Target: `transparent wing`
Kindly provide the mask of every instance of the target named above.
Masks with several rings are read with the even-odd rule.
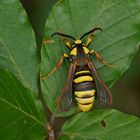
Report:
[[[73,102],[74,104],[73,99],[73,94],[72,96],[73,92],[73,79],[76,67],[75,64],[71,63],[69,69],[67,79],[66,79],[64,87],[60,96],[59,101],[60,107],[62,111],[67,111],[71,106],[72,108]]]
[[[102,81],[99,75],[96,70],[94,63],[91,61],[89,61],[88,64],[88,66],[91,72],[95,82],[96,86],[97,93],[96,91],[97,96],[101,102],[102,101],[104,104],[111,105],[112,103],[112,97],[111,93],[108,88],[105,84],[103,80]]]

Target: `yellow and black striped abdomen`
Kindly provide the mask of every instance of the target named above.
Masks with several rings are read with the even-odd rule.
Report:
[[[76,72],[74,78],[74,93],[76,97],[75,99],[76,99],[78,106],[79,110],[83,111],[84,112],[89,111],[92,107],[94,102],[95,96],[95,88],[93,80],[94,82],[94,80],[89,70],[83,70]]]

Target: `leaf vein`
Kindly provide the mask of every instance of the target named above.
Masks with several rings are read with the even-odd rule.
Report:
[[[3,47],[6,51],[8,56],[9,56],[9,59],[15,67],[17,71],[17,74],[18,72],[20,77],[25,83],[25,80],[22,74],[21,70],[17,64],[16,63],[8,48],[7,48],[5,44],[0,37],[0,42],[1,42]]]
[[[30,125],[32,126],[28,128],[18,136],[15,138],[18,139],[22,138],[22,136],[26,134],[29,130],[35,127],[38,123],[34,123],[36,124]]]
[[[13,108],[18,111],[24,114],[28,117],[32,119],[38,123],[38,124],[42,125],[44,124],[37,119],[37,118],[26,112],[22,109],[12,104],[6,100],[2,98],[0,98],[0,102],[1,101],[5,103]]]
[[[138,11],[125,17],[119,20],[113,24],[109,26],[102,31],[104,31],[109,30],[107,29],[111,28],[116,25],[120,23],[121,23],[121,22],[126,20],[132,16],[134,16],[140,12]]]
[[[20,104],[13,95],[12,93],[11,95],[10,89],[6,86],[4,82],[0,80],[1,84],[3,87],[4,89],[5,87],[5,89],[9,94],[15,102],[16,103],[19,108],[20,106]],[[10,80],[10,79],[9,78],[9,80]]]
[[[0,128],[0,132],[4,130],[10,126],[14,124],[18,121],[19,121],[24,118],[25,115],[23,115],[18,118],[14,120],[6,125],[1,129]]]
[[[70,19],[72,27],[76,35],[76,30],[74,25],[73,24],[73,19],[72,12],[70,4],[70,1],[68,1],[68,4],[69,12],[71,20]]]
[[[13,79],[11,79],[13,84],[14,84],[15,88],[19,94],[19,95],[25,104],[28,109],[29,112],[32,113],[33,113],[31,109],[28,104],[24,98],[22,92],[21,94],[21,90],[19,90],[19,89],[15,83]]]

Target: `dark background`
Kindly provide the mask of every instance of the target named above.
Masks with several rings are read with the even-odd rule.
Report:
[[[111,90],[113,95],[113,108],[115,108],[122,111],[127,113],[136,115],[140,117],[140,48],[132,63],[130,67],[127,72],[125,72],[119,81],[117,81]],[[26,11],[32,26],[33,26],[34,31],[35,31],[38,48],[42,47],[41,46],[42,36],[45,23],[48,16],[49,12],[54,4],[55,4],[57,0],[21,0],[22,3]]]

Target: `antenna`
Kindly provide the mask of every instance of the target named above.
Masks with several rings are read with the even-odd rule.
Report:
[[[73,36],[67,35],[59,32],[55,32],[50,36],[53,37],[55,35],[59,35],[65,37],[70,38],[74,40],[76,40]]]
[[[85,36],[90,34],[96,31],[97,30],[103,31],[101,30],[103,29],[96,27],[98,28],[95,28],[86,33],[81,36],[80,40],[85,37]]]

